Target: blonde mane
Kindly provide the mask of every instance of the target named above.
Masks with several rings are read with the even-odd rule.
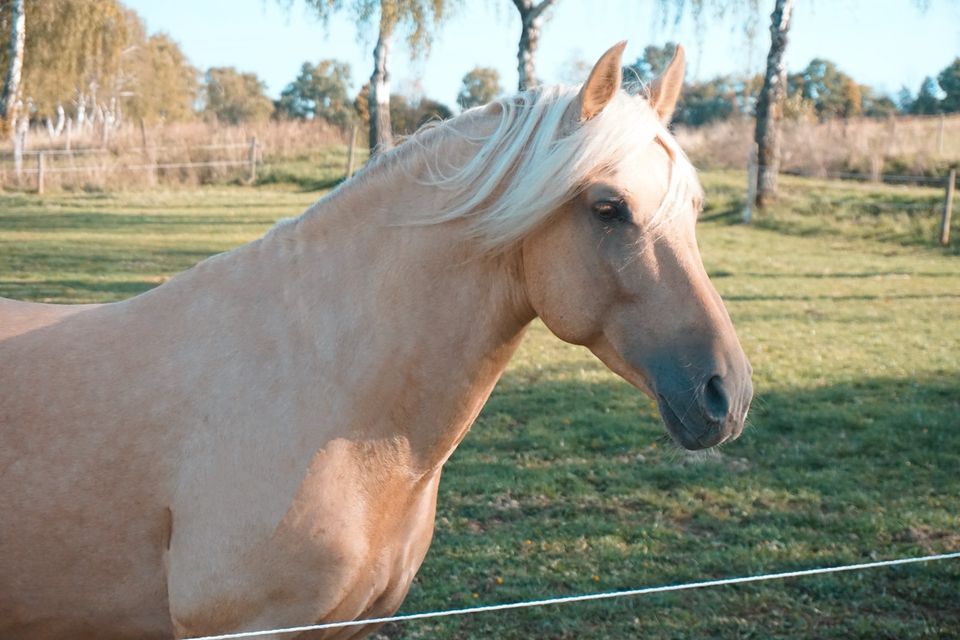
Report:
[[[573,124],[565,115],[578,94],[579,87],[552,86],[539,88],[497,101],[496,107],[478,107],[446,122],[427,125],[397,148],[370,164],[368,175],[385,166],[399,166],[425,187],[440,189],[447,195],[440,213],[406,223],[429,224],[466,219],[468,233],[483,251],[496,252],[516,242],[545,221],[549,214],[578,194],[591,178],[620,164],[632,153],[658,139],[667,150],[672,163],[666,195],[650,223],[662,224],[684,203],[697,196],[700,190],[695,171],[682,150],[644,98],[620,92],[597,116],[586,122]],[[494,132],[479,138],[464,125],[471,116],[498,118]],[[476,150],[471,153],[450,153],[449,144],[468,144]],[[455,165],[450,159],[467,157],[466,161]]]

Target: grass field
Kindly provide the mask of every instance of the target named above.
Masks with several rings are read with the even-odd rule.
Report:
[[[756,398],[750,425],[739,440],[710,454],[686,455],[668,441],[651,402],[604,369],[588,352],[561,343],[536,323],[472,431],[444,471],[434,544],[402,610],[408,612],[459,607],[960,550],[960,255],[932,247],[934,214],[887,212],[885,203],[902,199],[937,204],[940,192],[785,180],[783,204],[748,228],[737,224],[742,174],[705,175],[710,202],[699,228],[707,269],[726,301],[755,371]],[[866,572],[391,626],[382,631],[389,638],[776,638],[960,638],[960,561]],[[109,301],[137,294],[205,256],[255,237],[277,218],[296,214],[319,194],[279,187],[225,188],[186,191],[36,196],[0,193],[0,296],[60,302]]]

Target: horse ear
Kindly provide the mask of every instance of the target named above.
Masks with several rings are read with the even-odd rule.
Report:
[[[621,85],[621,59],[627,41],[621,41],[606,51],[594,66],[577,99],[579,106],[579,121],[584,122],[596,116],[615,96]]]
[[[650,89],[650,103],[664,124],[669,124],[682,89],[685,69],[685,57],[683,47],[677,44],[674,56],[664,73],[653,82]]]

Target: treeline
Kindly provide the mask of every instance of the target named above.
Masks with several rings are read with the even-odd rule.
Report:
[[[45,127],[51,136],[59,136],[66,127],[89,128],[100,122],[105,128],[124,121],[148,123],[205,120],[233,124],[279,119],[321,120],[338,127],[369,126],[371,109],[369,82],[355,95],[350,94],[351,69],[346,63],[329,59],[304,63],[276,101],[266,95],[265,84],[254,74],[227,67],[196,70],[169,34],[148,34],[140,17],[118,0],[29,0],[0,0],[0,33],[10,33],[18,12],[28,11],[21,76],[14,110],[18,123]],[[789,75],[782,111],[786,118],[812,120],[866,116],[882,117],[895,113],[930,114],[960,111],[960,58],[924,81],[915,96],[905,87],[895,100],[857,82],[829,60],[813,59],[803,71]],[[697,126],[736,117],[753,117],[764,79],[759,75],[751,77],[724,76],[688,84],[674,119],[675,124]],[[452,116],[452,108],[432,98],[392,93],[388,102],[393,131],[410,133],[428,120]],[[465,74],[456,104],[463,109],[484,103],[504,92],[496,69],[479,67]],[[648,46],[637,60],[623,70],[627,88],[647,86],[668,64],[676,46],[669,42],[663,46]],[[0,69],[11,69],[12,47],[0,46]],[[534,7],[544,7],[551,3],[543,0]]]
[[[822,121],[833,118],[868,117],[884,117],[896,114],[922,115],[960,112],[960,57],[934,76],[925,78],[915,96],[907,87],[902,88],[896,99],[878,93],[870,86],[858,83],[831,61],[816,57],[800,72],[788,74],[783,113],[784,118],[793,120]],[[741,77],[726,75],[702,82],[688,83],[685,87],[673,121],[677,124],[695,127],[740,116],[753,117],[757,98],[763,84],[763,76]],[[639,90],[648,85],[668,65],[676,46],[668,42],[665,46],[648,46],[641,57],[624,69],[624,82],[629,90]]]
[[[201,119],[233,124],[261,122],[270,119],[319,119],[339,127],[367,125],[369,85],[364,85],[357,95],[350,96],[351,72],[348,64],[330,59],[304,63],[276,101],[267,96],[265,83],[254,74],[229,67],[213,67],[202,72],[192,65],[175,40],[165,33],[148,34],[140,16],[117,0],[30,0],[25,7],[29,15],[23,46],[21,77],[14,111],[19,124],[45,128],[52,137],[60,136],[68,126],[80,130],[98,125],[109,127],[125,121],[150,125],[162,122],[180,122]],[[427,120],[452,116],[451,108],[434,99],[393,94],[389,100],[394,129],[401,133],[411,132]],[[494,69],[479,69],[466,75],[459,102],[463,108],[483,103],[503,92]],[[0,33],[10,34],[18,0],[0,0]],[[0,70],[10,69],[12,47],[0,46]]]

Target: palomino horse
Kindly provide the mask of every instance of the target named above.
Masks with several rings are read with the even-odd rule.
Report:
[[[537,315],[560,339],[586,346],[613,370],[655,399],[672,438],[689,450],[712,446],[739,435],[751,397],[750,369],[723,305],[702,267],[693,231],[701,194],[694,171],[666,128],[684,76],[681,50],[647,100],[620,92],[622,42],[603,55],[581,89],[547,88],[502,100],[422,131],[293,220],[279,223],[261,239],[202,263],[134,299],[105,305],[61,306],[0,302],[0,634],[4,638],[170,638],[389,615],[399,607],[431,541],[440,470],[476,417],[530,323]],[[344,628],[328,637],[355,637],[371,628]]]

